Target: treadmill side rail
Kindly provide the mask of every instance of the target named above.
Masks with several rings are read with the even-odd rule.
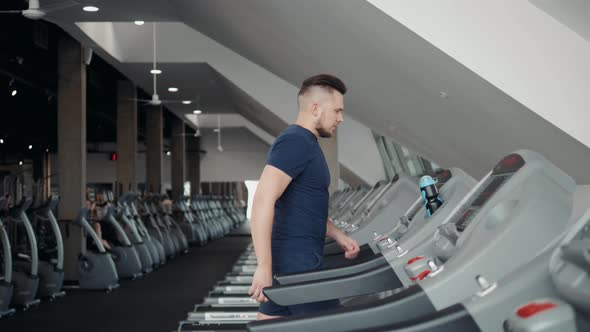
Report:
[[[388,265],[387,260],[382,256],[380,255],[374,259],[358,264],[337,268],[323,269],[310,272],[296,273],[276,275],[274,279],[282,285],[286,285],[305,282],[316,281],[324,279],[342,277],[366,271],[370,269],[386,265]]]
[[[280,305],[290,305],[328,300],[369,294],[383,291],[396,289],[402,287],[402,283],[389,265],[384,265],[368,271],[351,275],[341,278],[333,278],[310,282],[265,288],[263,291],[267,298]]]
[[[248,330],[252,332],[268,332],[272,331],[291,332],[330,331],[348,331],[374,328],[385,325],[401,322],[433,313],[435,309],[427,296],[417,284],[387,298],[366,304],[323,311],[317,313],[301,315],[267,321],[260,321],[248,323]]]
[[[445,309],[423,316],[397,323],[381,326],[376,328],[356,330],[356,331],[373,332],[392,332],[396,331],[411,332],[423,332],[427,331],[446,332],[463,331],[480,332],[481,330],[473,319],[461,304],[457,304]]]

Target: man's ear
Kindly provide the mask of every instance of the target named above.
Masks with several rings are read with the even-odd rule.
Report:
[[[311,108],[312,113],[314,116],[318,116],[319,111],[318,107],[318,103],[312,103]]]

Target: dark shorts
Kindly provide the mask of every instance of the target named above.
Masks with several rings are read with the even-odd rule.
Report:
[[[273,274],[286,273],[291,273],[313,271],[321,268],[322,262],[322,257],[316,253],[311,253],[305,254],[301,253],[285,254],[285,255],[273,253]],[[279,305],[269,300],[268,302],[261,303],[259,309],[260,313],[271,316],[287,316],[304,314],[338,307],[340,304],[339,300],[333,300],[285,306]],[[273,286],[278,285],[277,281],[273,280]]]

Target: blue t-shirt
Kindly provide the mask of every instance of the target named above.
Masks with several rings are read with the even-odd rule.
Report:
[[[290,176],[292,180],[275,204],[274,219],[272,233],[272,244],[273,266],[276,260],[287,255],[291,257],[298,254],[313,255],[319,258],[323,255],[323,250],[326,232],[326,222],[328,215],[328,207],[330,175],[326,161],[316,136],[310,131],[296,124],[289,126],[281,133],[272,146],[268,155],[267,164],[276,167]]]

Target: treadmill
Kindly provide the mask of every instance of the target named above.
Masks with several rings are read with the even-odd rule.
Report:
[[[491,285],[487,291],[478,293],[471,298],[438,312],[413,320],[378,327],[369,331],[453,331],[457,330],[480,331],[519,331],[528,332],[563,331],[590,331],[590,261],[587,256],[590,249],[590,209],[563,235],[551,242],[529,263],[522,266],[504,278]]]
[[[345,331],[373,328],[388,324],[394,324],[444,310],[465,299],[490,291],[499,280],[530,261],[552,241],[568,228],[576,184],[570,177],[539,154],[526,150],[520,150],[503,158],[453,211],[434,234],[431,245],[412,248],[395,260],[389,261],[390,269],[379,268],[349,276],[268,288],[264,289],[265,295],[282,306],[356,296],[391,290],[393,294],[379,300],[307,315],[277,319],[270,322],[253,322],[248,325],[249,331],[308,331],[312,330]],[[533,231],[535,236],[526,236]]]
[[[403,215],[407,208],[413,204],[420,193],[417,183],[413,180],[405,176],[396,175],[393,179],[386,184],[381,186],[366,197],[364,201],[351,217],[346,221],[340,223],[344,232],[358,243],[360,248],[359,254],[355,260],[349,260],[344,258],[342,249],[335,241],[331,240],[326,242],[324,249],[323,267],[330,267],[350,265],[355,264],[355,262],[362,261],[373,258],[374,254],[368,243],[379,233],[385,232],[393,228],[392,219]]]
[[[215,324],[228,323],[234,328],[238,328],[239,324],[244,324],[256,318],[257,303],[246,295],[247,288],[249,289],[251,282],[251,276],[245,276],[247,270],[242,267],[236,266],[233,271],[241,271],[241,276],[236,272],[232,275],[226,277],[226,282],[218,285],[212,293],[205,299],[205,303],[211,306],[197,306],[194,313],[190,314],[188,320],[198,324],[199,319],[203,324],[208,320],[210,325],[212,319]],[[449,170],[442,170],[432,175],[438,178],[437,186],[440,188],[440,194],[448,203],[439,209],[435,215],[438,216],[444,215],[446,210],[452,209],[451,204],[455,204],[475,185],[476,181],[460,169],[453,168]],[[414,197],[416,201],[410,209],[413,212],[409,219],[413,219],[415,214],[422,208],[423,202],[418,193]],[[234,287],[240,283],[231,277],[236,278],[249,278],[240,288]],[[377,255],[383,260],[375,259],[374,261],[378,263],[386,264],[381,255]],[[241,259],[239,261],[255,264],[255,257],[253,255],[254,261],[250,261]],[[323,269],[315,272],[335,270],[336,269]],[[215,316],[207,316],[206,313],[215,313]],[[429,218],[426,214],[420,217]],[[227,282],[228,280],[235,281],[234,283]],[[361,262],[356,265],[364,266]],[[235,296],[242,291],[242,295]],[[376,185],[377,189],[381,185]],[[248,272],[253,274],[253,270]],[[226,288],[234,286],[233,288]]]
[[[342,266],[333,266],[329,268],[305,273],[296,273],[276,275],[275,279],[281,285],[318,280],[356,274],[379,267],[388,268],[388,257],[407,254],[407,250],[401,248],[413,248],[422,243],[428,244],[437,228],[461,202],[468,193],[473,190],[477,183],[474,179],[459,168],[451,168],[434,174],[438,181],[439,195],[445,202],[431,217],[425,213],[423,198],[419,195],[414,203],[403,216],[399,218],[397,225],[392,224],[390,231],[376,237],[370,244],[376,255],[367,260],[355,260],[353,264]],[[394,216],[391,220],[396,220]]]
[[[236,293],[245,294],[250,287],[251,281],[247,284],[231,285],[227,285],[227,275],[226,280],[219,283],[214,288],[211,293],[223,293],[225,297],[207,298],[202,304],[196,305],[193,311],[187,314],[187,319],[179,322],[179,327],[178,331],[210,331],[214,330],[235,331],[244,331],[245,327],[245,323],[256,319],[257,312],[259,304],[248,297],[237,297],[237,302],[232,302],[232,294]],[[245,260],[251,260],[254,253],[253,247],[251,245],[237,261],[236,265]]]
[[[392,226],[385,223],[391,224],[391,216],[400,216],[419,196],[418,186],[405,176],[400,177],[396,175],[394,179],[385,184],[377,184],[371,194],[366,195],[364,199],[351,210],[350,215],[355,219],[351,219],[357,227],[353,233],[357,235],[357,241],[362,245],[360,238],[376,223],[379,229]],[[374,254],[365,240],[358,257],[354,260],[349,260],[344,257],[342,251],[336,242],[326,245],[325,251],[331,252],[324,255],[322,266],[327,268],[351,265],[373,258]],[[254,264],[234,266],[233,273],[234,276],[249,276],[253,275],[257,267],[255,263]],[[217,303],[220,301],[225,301],[226,294],[213,292],[204,300],[208,303]],[[248,305],[252,305],[251,300],[247,294],[243,294],[240,296],[232,296],[230,300],[234,303],[242,303]],[[223,297],[218,300],[217,297]],[[329,248],[333,246],[333,250]],[[354,237],[351,233],[350,236]]]
[[[358,242],[360,246],[366,245],[372,239],[375,232],[380,233],[387,231],[391,228],[391,216],[401,216],[420,194],[418,186],[416,182],[408,177],[396,175],[392,180],[373,191],[361,204],[359,209],[347,219],[341,220],[338,226],[350,237]],[[324,254],[327,255],[343,252],[335,241],[332,241],[325,246]]]

